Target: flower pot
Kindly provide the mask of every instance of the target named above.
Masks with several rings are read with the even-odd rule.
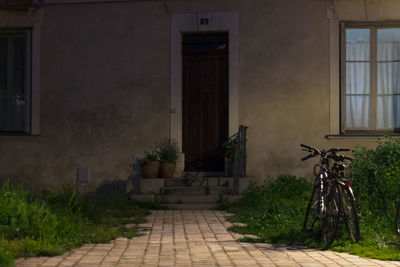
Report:
[[[168,177],[172,177],[174,173],[176,166],[176,162],[170,162],[164,161],[160,163],[160,170],[159,177],[163,177],[164,178]]]
[[[158,175],[160,166],[160,162],[158,161],[146,161],[141,164],[141,170],[143,178],[156,178]]]

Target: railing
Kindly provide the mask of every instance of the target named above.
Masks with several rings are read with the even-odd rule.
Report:
[[[229,140],[234,146],[233,172],[234,181],[233,182],[233,193],[238,194],[239,190],[240,178],[246,176],[246,143],[247,141],[246,136],[247,126],[241,125],[239,128],[238,132],[230,137]]]

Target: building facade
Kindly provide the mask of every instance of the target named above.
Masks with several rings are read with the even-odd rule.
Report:
[[[198,159],[238,130],[239,125],[248,125],[247,146],[247,175],[260,182],[281,173],[310,177],[312,162],[301,162],[302,152],[298,144],[303,143],[317,147],[345,147],[354,148],[356,144],[373,147],[377,136],[387,133],[396,134],[400,124],[400,2],[396,0],[228,0],[162,0],[152,1],[84,0],[43,0],[39,1],[4,1],[0,6],[0,178],[9,178],[37,192],[46,187],[75,183],[78,168],[89,168],[91,182],[95,188],[105,181],[126,179],[131,175],[134,158],[167,136],[177,139],[185,153],[185,169],[192,171],[220,171],[224,163],[219,152]]]

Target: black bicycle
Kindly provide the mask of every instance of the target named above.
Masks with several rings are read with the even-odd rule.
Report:
[[[303,231],[311,231],[315,228],[319,229],[319,233],[327,249],[336,237],[337,231],[340,223],[344,222],[351,239],[356,242],[360,239],[359,223],[355,200],[353,192],[351,188],[351,181],[344,178],[344,172],[347,161],[351,161],[351,158],[337,154],[337,152],[344,151],[349,151],[349,149],[334,148],[327,150],[319,150],[315,148],[301,144],[303,150],[311,153],[302,159],[302,161],[319,156],[320,158],[318,163],[314,165],[314,174],[315,178],[312,193],[306,211],[303,227]],[[318,228],[315,224],[319,224]]]
[[[395,225],[395,230],[398,235],[400,235],[400,200],[397,200],[395,203],[396,210]]]

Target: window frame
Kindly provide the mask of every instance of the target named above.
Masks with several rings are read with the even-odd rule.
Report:
[[[377,129],[377,74],[378,76],[377,68],[378,64],[377,53],[377,29],[394,28],[400,28],[400,21],[342,21],[340,24],[340,37],[339,35],[340,49],[339,53],[340,55],[340,96],[339,100],[340,106],[340,133],[348,135],[373,135],[396,134],[400,134],[400,128],[381,128]],[[352,128],[346,127],[346,51],[346,29],[350,29],[352,28],[362,29],[360,28],[370,29],[370,58],[369,56],[370,71],[370,127],[366,128]]]
[[[31,135],[32,129],[32,28],[25,27],[17,28],[0,28],[0,35],[8,36],[15,35],[24,35],[25,39],[25,57],[24,62],[25,66],[24,73],[24,87],[25,109],[25,115],[24,130],[19,131],[5,130],[0,130],[0,135]],[[9,65],[8,67],[10,68],[14,67]]]

